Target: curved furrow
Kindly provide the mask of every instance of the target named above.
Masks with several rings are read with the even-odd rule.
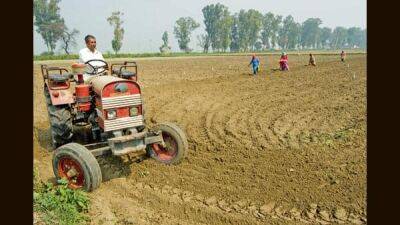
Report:
[[[224,138],[222,138],[218,132],[215,132],[216,123],[220,122],[215,120],[217,120],[218,111],[223,106],[219,103],[213,103],[211,107],[207,109],[206,113],[204,127],[205,125],[207,135],[210,145],[216,148],[221,148],[226,145],[225,144]]]

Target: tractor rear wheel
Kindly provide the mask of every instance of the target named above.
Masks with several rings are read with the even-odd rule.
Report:
[[[73,134],[72,117],[69,107],[64,106],[60,106],[48,105],[48,110],[49,118],[51,129],[52,143],[55,148],[64,144],[71,142]]]
[[[51,99],[49,91],[46,85],[44,88],[44,92],[46,104],[47,106],[51,105]]]
[[[53,159],[53,171],[57,179],[66,179],[68,182],[68,187],[72,189],[78,189],[82,188],[87,191],[92,191],[99,187],[102,181],[102,175],[101,170],[99,164],[96,159],[88,149],[82,145],[75,143],[68,143],[68,144],[61,146],[54,152]]]
[[[157,161],[166,164],[179,164],[184,158],[188,150],[188,142],[185,134],[177,125],[170,123],[163,123],[156,126],[153,130],[161,130],[163,138],[166,146],[164,147],[161,145],[156,143],[148,145],[146,149],[148,155]]]

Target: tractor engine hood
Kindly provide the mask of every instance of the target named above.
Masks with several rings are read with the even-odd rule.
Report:
[[[139,94],[141,93],[140,88],[140,86],[135,82],[131,80],[124,79],[112,76],[100,76],[93,78],[90,82],[96,94],[102,98],[107,97],[111,97],[119,95]]]

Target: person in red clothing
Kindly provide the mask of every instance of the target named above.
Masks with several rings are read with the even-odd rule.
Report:
[[[340,53],[341,59],[341,61],[344,62],[346,57],[346,53],[342,50],[341,55]]]
[[[283,52],[280,59],[279,64],[280,62],[280,70],[285,71],[285,70],[289,70],[288,61],[288,57],[286,53],[284,52]]]

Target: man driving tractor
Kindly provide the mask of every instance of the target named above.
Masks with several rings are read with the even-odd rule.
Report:
[[[79,53],[79,63],[83,63],[82,64],[86,63],[91,60],[100,60],[104,61],[104,59],[101,52],[96,49],[96,38],[92,35],[86,35],[85,40],[84,38],[87,47],[80,50]],[[93,68],[87,66],[86,70],[86,74],[83,74],[83,78],[85,83],[88,83],[90,79],[88,79],[92,76],[87,73],[93,72]],[[100,61],[95,61],[91,62],[91,65],[100,67],[105,65]],[[105,71],[105,69],[103,68],[99,68],[97,72],[99,74]]]

